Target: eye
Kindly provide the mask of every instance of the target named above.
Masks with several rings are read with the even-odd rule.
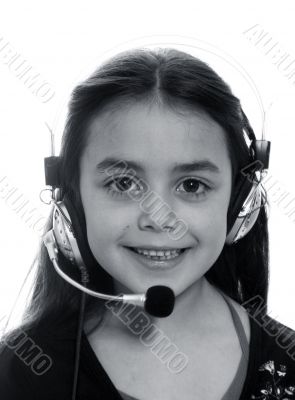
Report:
[[[134,196],[134,192],[139,192],[143,188],[139,185],[139,181],[135,179],[127,176],[119,176],[121,177],[113,178],[112,180],[105,184],[108,193],[109,193],[113,196],[128,196],[128,193],[133,192],[132,196]],[[176,189],[177,192],[181,192],[187,195],[195,197],[199,197],[205,195],[211,188],[207,185],[199,180],[195,178],[190,178],[183,181],[180,186]],[[182,185],[185,190],[178,190]],[[200,192],[200,187],[204,189]]]
[[[104,186],[107,188],[107,192],[114,196],[126,196],[128,192],[131,192],[130,188],[135,187],[140,188],[139,184],[132,178],[127,176],[119,176],[121,177],[114,178]]]
[[[185,180],[181,183],[181,185],[175,190],[179,192],[180,192],[197,197],[202,196],[208,194],[206,193],[212,189],[207,185],[199,180],[194,178],[190,178]],[[181,190],[177,189],[181,186],[183,186],[184,190]],[[199,187],[203,187],[203,191],[198,191]]]

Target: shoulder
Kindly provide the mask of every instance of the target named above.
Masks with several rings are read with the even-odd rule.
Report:
[[[292,369],[295,377],[295,330],[273,318],[268,315],[261,316],[257,315],[251,316],[251,317],[261,333],[261,337],[262,353],[266,357],[271,355],[275,358],[279,359],[288,363]]]
[[[260,335],[260,345],[265,356],[269,353],[275,354],[286,359],[290,358],[295,366],[295,330],[272,317],[266,312],[266,309],[260,296],[256,296],[256,297],[243,304],[248,315],[252,322],[253,330],[253,334]]]
[[[8,345],[2,341],[0,345],[0,391],[2,396],[3,394],[5,399],[10,400],[18,398],[27,399],[35,399],[34,394],[33,384],[30,378],[30,374],[26,370],[20,359],[17,355],[12,349],[10,344]]]
[[[251,328],[250,323],[249,316],[246,309],[240,304],[234,300],[230,297],[224,294],[228,300],[233,306],[239,317],[241,322],[244,329],[245,334],[247,339],[248,344],[250,343],[251,335]]]
[[[250,390],[248,398],[255,399],[261,399],[261,394],[267,395],[270,398],[295,399],[295,330],[265,313],[260,301],[251,301],[250,303],[241,305],[230,298],[230,300],[239,315],[244,326],[248,338],[248,331],[250,336],[249,349],[249,364],[247,374],[247,386]]]
[[[227,297],[237,312],[244,328],[245,332],[251,351],[256,353],[257,361],[259,364],[257,372],[260,375],[271,373],[277,374],[283,377],[288,375],[294,377],[294,388],[295,386],[295,330],[268,315],[263,313],[263,307],[253,307],[253,301],[251,304],[241,305],[234,300],[227,296]],[[294,398],[295,400],[295,391]]]
[[[17,328],[7,336],[3,337],[0,346],[0,392],[5,394],[7,400],[19,398],[32,400],[39,399],[41,394],[43,399],[46,391],[50,392],[62,375],[66,380],[66,375],[65,371],[69,370],[69,359],[72,362],[74,355],[74,342],[65,338],[53,335],[49,332],[42,330],[25,330],[21,328]]]
[[[261,393],[272,393],[278,396],[272,398],[295,399],[295,331],[289,327],[265,314],[263,318],[261,316],[256,319],[252,316],[254,333],[259,339],[255,340],[256,347],[252,350],[256,357],[255,369],[252,373],[256,382],[255,391],[253,386],[252,399],[258,399]]]

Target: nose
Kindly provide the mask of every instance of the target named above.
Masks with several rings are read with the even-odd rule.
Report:
[[[142,210],[138,220],[138,226],[140,230],[147,230],[157,232],[167,231],[169,232],[174,230],[174,226],[176,221],[176,217],[172,210],[168,210],[164,207],[163,207],[153,212],[149,212]]]

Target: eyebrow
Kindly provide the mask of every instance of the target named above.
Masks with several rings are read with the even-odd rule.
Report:
[[[131,169],[135,170],[136,172],[143,173],[145,172],[143,165],[134,161],[128,160],[117,159],[113,157],[108,157],[96,165],[96,170],[100,173],[105,173],[107,169],[109,174],[113,171]],[[177,164],[172,168],[171,173],[186,173],[198,171],[207,171],[215,173],[221,173],[219,167],[207,159],[203,159],[181,164]]]

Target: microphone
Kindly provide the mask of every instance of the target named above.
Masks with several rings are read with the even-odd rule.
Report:
[[[74,280],[62,271],[58,264],[58,250],[54,236],[53,231],[49,230],[44,236],[43,242],[47,249],[50,260],[51,260],[56,271],[61,277],[73,286],[89,295],[105,300],[112,300],[121,301],[125,304],[133,304],[142,307],[148,313],[153,316],[162,318],[168,316],[173,312],[175,301],[175,296],[173,290],[168,287],[160,285],[150,287],[145,294],[133,294],[111,295],[100,293],[87,288]]]
[[[164,317],[169,316],[172,312],[174,308],[175,301],[175,297],[174,293],[171,288],[164,286],[159,285],[151,287],[147,290],[145,297],[146,297],[144,307],[145,309],[150,315],[158,317]]]

